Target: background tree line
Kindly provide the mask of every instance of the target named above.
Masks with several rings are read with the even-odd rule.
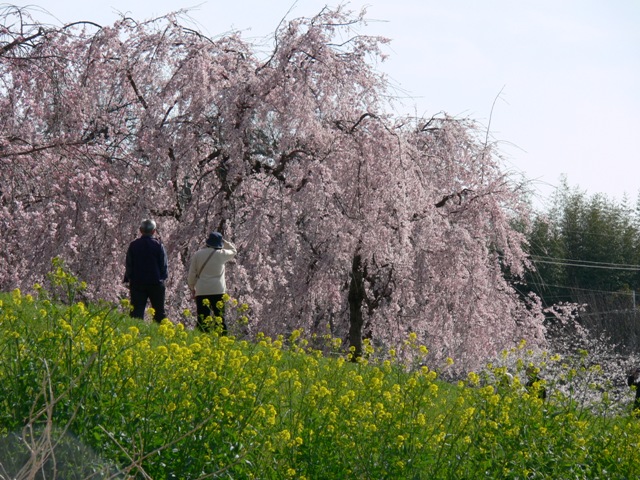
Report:
[[[565,302],[585,305],[579,314],[580,323],[597,334],[604,333],[624,351],[634,350],[640,344],[637,309],[640,298],[636,295],[640,288],[640,202],[633,207],[627,199],[617,201],[599,193],[590,195],[576,187],[571,187],[564,178],[561,185],[555,193],[547,210],[535,216],[528,238],[530,256],[535,269],[526,275],[527,290],[535,292],[546,306]]]

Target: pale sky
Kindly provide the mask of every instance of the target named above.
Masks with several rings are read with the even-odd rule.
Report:
[[[430,116],[442,111],[458,117],[470,117],[490,127],[491,135],[500,142],[500,150],[505,157],[505,168],[530,180],[537,193],[536,204],[544,207],[561,175],[566,174],[570,185],[579,187],[589,194],[603,193],[619,201],[626,193],[634,205],[640,189],[640,0],[353,0],[346,5],[356,12],[366,5],[369,22],[359,33],[389,37],[393,42],[384,50],[390,57],[377,68],[388,75],[404,99],[400,112]],[[245,39],[257,43],[274,31],[283,17],[313,16],[326,5],[334,6],[338,3],[319,0],[162,0],[34,0],[10,2],[18,6],[35,5],[45,8],[61,22],[88,20],[103,24],[114,23],[120,11],[140,21],[184,8],[193,8],[191,15],[202,33],[214,37],[234,29],[242,31]],[[40,13],[35,17],[47,23],[57,23],[55,19]]]

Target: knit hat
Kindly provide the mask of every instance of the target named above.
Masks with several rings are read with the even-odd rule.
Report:
[[[213,248],[220,249],[223,247],[223,238],[221,234],[217,232],[212,232],[209,236],[206,242],[206,245]]]

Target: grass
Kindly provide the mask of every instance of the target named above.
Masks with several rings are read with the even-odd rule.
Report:
[[[599,403],[586,405],[576,386],[595,368],[554,356],[544,360],[556,364],[558,375],[537,385],[548,390],[546,399],[524,384],[529,360],[514,361],[513,368],[491,366],[456,383],[442,382],[436,372],[423,365],[427,350],[410,337],[401,348],[418,358],[410,367],[388,353],[383,357],[370,350],[370,359],[352,363],[345,355],[326,356],[311,347],[303,332],[297,331],[287,338],[258,338],[251,341],[188,330],[179,323],[150,324],[128,318],[126,307],[103,304],[87,305],[75,300],[83,285],[60,267],[53,271],[51,292],[35,286],[33,296],[16,291],[0,295],[0,478],[78,478],[202,479],[207,478],[260,479],[363,479],[558,478],[611,479],[636,478],[640,473],[638,451],[640,420],[626,410],[613,414],[604,389],[590,384],[583,388],[600,393]],[[525,354],[524,346],[507,355]]]

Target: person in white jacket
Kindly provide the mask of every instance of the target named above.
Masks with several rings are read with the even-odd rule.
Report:
[[[205,247],[197,251],[191,259],[188,277],[188,285],[196,301],[197,313],[197,326],[201,331],[208,332],[219,320],[222,328],[222,334],[226,334],[227,329],[223,314],[223,310],[218,304],[222,302],[223,295],[226,293],[225,264],[237,255],[237,249],[232,243],[224,239],[220,232],[212,232],[207,239]]]

